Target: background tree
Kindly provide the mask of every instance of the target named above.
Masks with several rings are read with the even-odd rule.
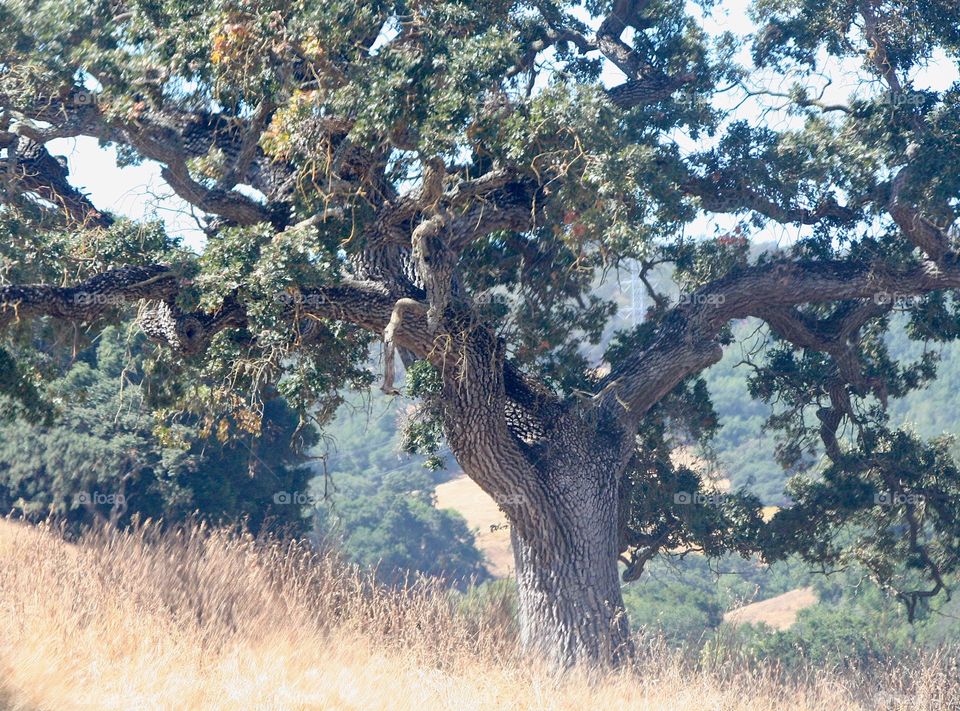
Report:
[[[3,383],[26,400],[41,365],[35,339],[56,335],[54,320],[98,324],[117,302],[144,300],[139,325],[167,348],[178,377],[164,383],[187,407],[258,416],[263,395],[274,387],[303,412],[321,402],[329,413],[341,388],[370,381],[363,364],[372,338],[384,340],[384,390],[393,392],[394,353],[416,368],[414,392],[423,397],[415,440],[432,449],[438,425],[463,470],[502,505],[512,525],[521,636],[528,647],[564,662],[620,658],[630,649],[617,568],[630,578],[662,547],[688,546],[713,554],[761,549],[773,560],[795,551],[830,566],[858,557],[912,609],[943,589],[943,575],[958,565],[958,475],[945,446],[888,427],[886,404],[935,376],[934,357],[902,365],[889,358],[883,337],[895,309],[910,312],[909,336],[930,343],[957,336],[955,222],[960,86],[937,92],[914,83],[917,68],[932,60],[954,68],[960,44],[960,9],[946,0],[909,3],[784,0],[754,4],[759,33],[748,41],[754,67],[738,67],[736,38],[708,35],[684,2],[678,0],[550,1],[483,0],[124,2],[34,0],[4,4],[0,60],[6,246],[0,316],[19,376]],[[753,396],[786,406],[769,424],[781,429],[784,462],[821,450],[829,459],[820,476],[793,485],[795,504],[766,524],[750,495],[724,497],[718,506],[695,506],[702,481],[669,461],[672,436],[708,437],[717,424],[698,373],[720,359],[732,319],[760,318],[777,344],[756,362]],[[54,137],[80,135],[117,145],[122,161],[155,160],[176,193],[209,216],[207,246],[200,257],[115,222],[69,185],[64,165],[43,148]],[[612,308],[589,293],[597,277],[624,260],[638,260],[642,275],[661,262],[673,265],[684,298],[655,292],[648,320],[607,349],[607,368],[590,369],[579,344],[598,339]],[[689,240],[683,228],[702,212],[739,215],[741,230],[716,240]],[[794,226],[798,239],[786,250],[748,260],[747,242],[770,222]],[[824,64],[856,92],[826,101]],[[615,66],[625,79],[609,88],[598,80],[603,65]],[[755,113],[720,109],[724,94],[745,100]]]
[[[457,511],[436,508],[435,486],[451,479],[450,470],[433,466],[425,457],[403,453],[397,445],[410,447],[399,435],[406,417],[400,400],[376,401],[372,398],[353,396],[338,411],[336,420],[324,427],[325,442],[322,467],[314,488],[318,492],[317,511],[318,532],[338,545],[352,561],[376,568],[377,577],[388,584],[403,581],[415,573],[442,578],[461,589],[470,582],[480,582],[490,577],[484,566],[483,554],[476,547],[473,533]]]
[[[463,517],[455,512],[434,508],[434,482],[424,472],[408,477],[396,472],[386,475],[373,495],[352,495],[348,487],[334,506],[322,509],[319,529],[333,539],[339,538],[342,550],[354,561],[376,569],[378,578],[388,584],[401,583],[413,573],[442,578],[462,590],[470,582],[481,582],[490,577],[483,565],[483,556],[474,544],[474,537]]]
[[[242,523],[255,533],[267,524],[299,534],[305,533],[312,523],[291,495],[307,491],[313,472],[304,466],[305,456],[290,447],[299,418],[278,398],[266,403],[260,428],[253,437],[250,432],[230,432],[194,416],[182,415],[173,420],[152,404],[145,374],[150,364],[142,352],[145,340],[141,335],[128,339],[120,329],[107,327],[93,346],[81,351],[62,377],[51,381],[43,402],[49,407],[48,422],[32,423],[22,418],[0,423],[0,504],[5,512],[15,511],[32,520],[56,515],[73,529],[105,522],[124,527],[133,519],[162,519],[167,523],[194,519],[223,524]]]

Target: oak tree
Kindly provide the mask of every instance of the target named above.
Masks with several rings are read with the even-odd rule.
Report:
[[[960,190],[960,84],[934,89],[930,69],[955,72],[960,51],[960,8],[951,0],[756,0],[751,11],[758,31],[746,38],[711,30],[712,0],[470,0],[9,0],[0,7],[0,128],[3,252],[0,293],[5,391],[36,407],[45,341],[92,332],[126,309],[137,308],[141,330],[162,346],[172,369],[170,397],[232,417],[256,417],[262,392],[273,387],[304,412],[330,411],[343,388],[372,382],[366,359],[372,340],[383,340],[383,390],[395,392],[395,359],[401,359],[420,403],[412,438],[429,450],[440,432],[464,471],[501,505],[511,524],[523,643],[563,663],[624,659],[631,649],[619,586],[660,550],[761,552],[771,561],[795,552],[829,567],[857,560],[913,609],[944,588],[958,561],[958,474],[945,441],[925,442],[888,422],[886,403],[936,376],[932,348],[914,364],[892,361],[883,343],[892,312],[907,311],[911,338],[933,345],[957,338],[960,322],[953,293],[960,284],[954,213]],[[771,421],[784,463],[824,456],[817,473],[792,484],[793,505],[764,522],[755,497],[712,495],[697,473],[670,461],[673,437],[707,438],[717,425],[699,372],[718,361],[734,320],[760,319],[768,344],[753,360],[752,395],[775,404]],[[208,240],[201,254],[191,253],[154,226],[123,221],[99,208],[70,182],[67,163],[50,153],[51,140],[77,136],[95,137],[125,164],[154,160],[170,188],[201,215]],[[594,295],[595,284],[633,263],[654,304],[639,327],[617,336],[601,364],[588,362],[581,344],[598,342],[614,308]],[[749,244],[779,224],[792,236],[785,248],[751,258]],[[648,275],[662,264],[672,267],[682,295],[657,291]],[[704,214],[722,215],[732,228],[719,239],[702,238]]]

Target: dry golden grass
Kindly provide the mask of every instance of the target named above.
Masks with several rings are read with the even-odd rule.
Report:
[[[175,535],[161,535],[149,527],[134,534],[98,533],[69,545],[51,531],[0,523],[0,707],[27,710],[118,709],[546,709],[748,710],[956,709],[959,685],[943,659],[933,658],[912,667],[890,667],[856,677],[816,670],[801,680],[787,681],[770,670],[749,670],[723,663],[706,670],[688,665],[655,641],[641,641],[636,668],[615,673],[581,670],[559,676],[523,659],[515,648],[512,624],[499,598],[464,610],[432,583],[418,582],[402,590],[384,590],[330,554],[316,554],[297,544],[255,540],[218,531],[188,530]]]

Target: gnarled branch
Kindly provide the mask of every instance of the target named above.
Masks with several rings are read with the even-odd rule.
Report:
[[[923,264],[900,270],[882,270],[843,261],[790,262],[746,268],[698,289],[668,314],[650,345],[630,355],[602,381],[596,399],[601,406],[614,409],[634,425],[644,413],[686,377],[720,360],[721,348],[715,339],[724,325],[732,320],[752,316],[764,317],[783,309],[804,303],[822,303],[860,299],[876,299],[878,295],[915,295],[946,289],[960,289],[960,260],[952,253],[945,256],[934,270]],[[870,314],[864,310],[839,330],[838,335]],[[799,332],[801,340],[810,335]]]

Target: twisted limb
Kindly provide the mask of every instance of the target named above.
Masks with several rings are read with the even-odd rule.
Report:
[[[395,371],[395,355],[396,349],[394,339],[395,333],[401,324],[405,313],[412,311],[422,314],[427,313],[427,306],[412,298],[402,298],[397,300],[392,311],[390,319],[383,333],[384,351],[384,380],[381,388],[383,392],[389,395],[398,395],[399,391],[394,387]]]

